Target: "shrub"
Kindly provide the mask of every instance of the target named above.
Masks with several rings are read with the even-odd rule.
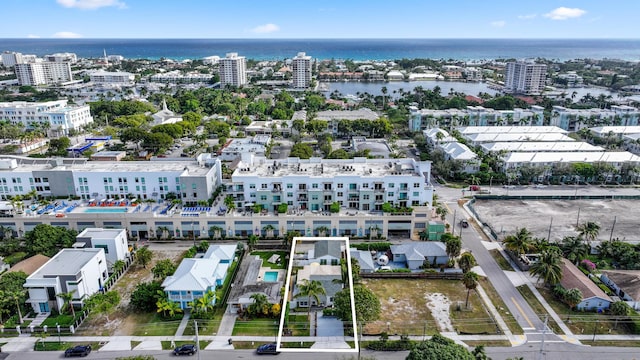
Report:
[[[351,246],[354,247],[359,250],[367,250],[382,251],[386,251],[390,249],[391,243],[387,242],[375,242],[371,243],[365,243],[355,244]]]
[[[596,266],[593,262],[588,259],[585,259],[580,262],[581,266],[590,272],[593,272],[596,268]]]
[[[370,342],[367,346],[368,349],[376,351],[404,351],[411,350],[414,344],[413,342],[405,338],[399,340],[387,341],[389,340],[383,340]]]

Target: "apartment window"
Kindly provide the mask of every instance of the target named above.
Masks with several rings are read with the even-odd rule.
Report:
[[[418,183],[414,183],[413,186],[415,188],[419,188],[420,186],[420,184]]]
[[[362,187],[366,189],[367,188],[369,188],[369,184],[368,183],[364,183],[363,185],[362,183]]]
[[[387,195],[389,197],[394,197],[394,192],[388,192]]]
[[[251,189],[255,189],[256,187],[256,185],[254,184],[249,184],[249,188]]]
[[[268,188],[268,184],[261,184],[261,189],[267,189]]]
[[[395,186],[395,184],[394,183],[390,183],[389,186],[389,188],[394,188]]]
[[[314,200],[318,200],[318,195],[312,195],[311,199]]]
[[[418,197],[419,196],[419,192],[413,192],[413,196],[412,194],[413,197]]]
[[[343,192],[338,192],[337,195],[338,197],[342,197],[343,196]]]
[[[94,247],[99,249],[103,249],[105,253],[106,254],[110,253],[109,252],[108,246],[106,245],[95,245]]]
[[[312,186],[313,189],[317,189],[318,188],[318,184],[317,183],[313,183]]]
[[[338,183],[337,186],[337,188],[341,189],[342,187],[343,189],[343,183]]]
[[[369,200],[369,196],[370,197],[368,194],[364,194],[363,196],[363,200]]]
[[[141,183],[144,184],[145,184],[145,179],[143,176],[141,179]]]
[[[353,184],[349,184],[349,190],[356,190],[357,188],[357,184],[351,183]]]
[[[287,184],[286,185],[287,189],[292,189],[293,188],[293,184],[289,183]]]
[[[196,185],[194,182],[192,185],[192,189],[196,189]]]
[[[45,177],[43,178],[42,179],[43,182],[48,182],[48,178]],[[20,177],[18,180],[19,184],[21,181]]]
[[[267,200],[267,196],[265,195],[261,195],[260,198],[261,201],[265,201]]]
[[[288,192],[287,195],[287,197],[293,197],[293,193],[292,192]]]
[[[137,177],[134,178],[135,183],[139,183],[139,178]]]

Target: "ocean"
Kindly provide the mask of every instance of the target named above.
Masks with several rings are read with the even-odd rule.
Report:
[[[173,60],[196,59],[216,55],[223,57],[226,53],[235,52],[250,59],[263,60],[276,60],[294,57],[298,52],[304,52],[316,59],[387,60],[408,58],[451,59],[470,61],[479,60],[514,58],[544,58],[562,61],[585,58],[600,59],[604,58],[640,61],[640,39],[0,39],[0,51],[14,51],[41,56],[59,52],[73,52],[83,58],[94,58],[101,57],[106,49],[107,54],[121,55],[128,59],[152,59],[168,58]]]

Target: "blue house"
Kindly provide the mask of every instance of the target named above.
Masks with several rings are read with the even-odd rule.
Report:
[[[162,285],[163,289],[167,294],[169,300],[179,303],[182,309],[189,308],[189,303],[203,296],[208,290],[215,291],[217,286],[222,286],[226,278],[228,270],[235,257],[236,245],[211,245],[202,258],[185,258],[180,264],[173,275],[166,278]],[[212,301],[215,303],[216,299]]]

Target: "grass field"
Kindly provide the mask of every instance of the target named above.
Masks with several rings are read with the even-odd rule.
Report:
[[[540,318],[544,318],[545,315],[548,315],[548,313],[542,305],[537,299],[527,285],[521,285],[516,288],[521,294],[534,311]],[[558,325],[553,318],[549,317],[548,320],[548,325],[551,330],[556,334],[565,334]]]
[[[461,281],[449,280],[380,279],[369,279],[363,283],[372,290],[381,301],[382,311],[380,319],[366,325],[363,330],[364,334],[378,334],[384,332],[391,334],[425,335],[431,335],[443,330],[436,320],[427,305],[429,301],[426,297],[431,294],[438,293],[444,294],[451,303],[449,318],[455,330],[461,333],[496,333],[496,326],[493,320],[485,310],[481,300],[475,292],[470,293],[469,308],[465,308],[465,303],[467,292]]]

